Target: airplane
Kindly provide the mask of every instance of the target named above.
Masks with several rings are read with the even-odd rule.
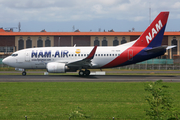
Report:
[[[26,74],[26,69],[47,69],[47,72],[54,73],[77,72],[79,69],[79,76],[86,76],[90,75],[90,69],[98,69],[118,67],[137,63],[163,55],[167,50],[177,46],[161,46],[162,41],[169,13],[170,12],[160,12],[159,14],[150,25],[142,34],[138,39],[121,45],[115,46],[94,46],[80,47],[76,46],[72,47],[49,47],[31,48],[20,50],[15,52],[10,56],[3,59],[3,63],[13,67],[18,68],[23,70],[22,75],[25,76]]]

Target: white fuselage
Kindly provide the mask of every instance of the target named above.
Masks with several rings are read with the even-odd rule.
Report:
[[[86,58],[93,48],[94,47],[43,47],[41,48],[31,48],[22,50],[15,52],[10,56],[6,58],[5,59],[6,63],[10,66],[17,68],[30,69],[34,69],[39,68],[37,69],[42,69],[46,68],[47,63],[51,62],[64,63],[68,63],[84,59],[85,58]],[[114,47],[113,46],[109,47],[97,47],[94,57],[91,61],[92,65],[93,65],[92,68],[100,68],[113,60],[117,57],[124,51],[131,46],[135,41],[128,43]]]

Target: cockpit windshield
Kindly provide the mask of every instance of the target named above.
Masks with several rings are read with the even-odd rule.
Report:
[[[17,54],[12,54],[11,56],[15,57],[19,55]]]

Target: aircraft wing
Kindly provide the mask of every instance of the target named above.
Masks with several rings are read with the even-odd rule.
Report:
[[[72,61],[66,64],[68,67],[79,67],[84,68],[91,67],[92,66],[91,61],[94,57],[97,47],[98,46],[95,46],[87,57],[81,60],[73,61]]]

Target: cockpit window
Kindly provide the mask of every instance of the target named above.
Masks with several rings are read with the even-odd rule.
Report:
[[[17,54],[12,54],[11,56],[15,57],[19,55]]]

